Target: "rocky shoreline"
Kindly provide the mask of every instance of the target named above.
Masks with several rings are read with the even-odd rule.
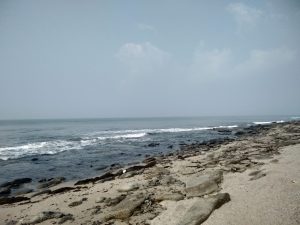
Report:
[[[211,140],[206,142],[183,145],[180,151],[154,157],[147,157],[143,162],[123,168],[113,167],[100,176],[81,180],[74,182],[64,182],[64,178],[45,179],[41,181],[37,190],[32,193],[32,189],[23,187],[31,183],[31,178],[23,178],[2,184],[0,188],[0,217],[5,225],[22,224],[120,224],[183,225],[200,224],[206,220],[214,210],[230,201],[230,193],[222,192],[222,185],[224,174],[233,173],[243,173],[250,168],[249,180],[254,181],[268,175],[260,168],[265,164],[265,160],[276,163],[273,157],[280,154],[280,150],[285,146],[300,144],[300,122],[294,121],[293,122],[265,125],[253,126],[241,129],[235,131],[236,139],[227,138]],[[230,131],[220,128],[218,132],[226,133]]]

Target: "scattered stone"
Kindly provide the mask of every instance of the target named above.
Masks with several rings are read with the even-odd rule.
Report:
[[[117,191],[122,192],[127,192],[131,191],[136,190],[140,187],[139,186],[137,183],[129,183],[125,184],[121,186],[117,189]]]
[[[150,224],[153,225],[198,225],[205,221],[209,217],[213,210],[217,209],[225,203],[230,201],[230,197],[228,193],[221,193],[214,196],[207,198],[200,198],[196,197],[191,199],[184,200],[176,202],[172,201],[167,204],[167,210],[163,212],[158,216],[152,220]]]
[[[107,213],[104,217],[105,220],[114,219],[125,219],[129,218],[138,207],[145,201],[146,197],[142,194],[138,194],[138,195],[127,196],[127,197],[114,207],[111,210],[111,212]]]
[[[23,201],[30,200],[30,198],[26,197],[2,197],[4,198],[0,198],[0,205],[9,204],[10,204]]]

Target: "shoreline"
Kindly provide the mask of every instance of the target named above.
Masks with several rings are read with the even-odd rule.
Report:
[[[143,163],[113,170],[106,173],[101,176],[77,181],[77,185],[72,182],[61,183],[57,181],[57,185],[50,188],[46,188],[39,193],[28,193],[15,198],[5,197],[8,202],[23,200],[14,203],[6,204],[0,204],[0,218],[4,218],[5,224],[47,224],[54,222],[69,224],[112,224],[150,224],[154,225],[164,224],[166,220],[170,224],[180,224],[180,219],[175,215],[179,208],[184,206],[186,211],[177,213],[186,221],[192,217],[197,223],[190,221],[185,224],[199,224],[205,221],[213,211],[230,201],[231,191],[223,192],[222,187],[229,174],[243,174],[251,168],[253,175],[249,176],[254,182],[270,175],[259,169],[265,164],[269,164],[273,157],[280,154],[281,148],[300,143],[300,122],[290,122],[267,125],[259,125],[241,130],[240,137],[236,140],[226,140],[222,142],[215,140],[204,143],[187,145],[179,152],[170,153],[165,156],[146,158]],[[193,212],[192,208],[206,209],[200,212]],[[0,201],[5,202],[3,197]]]

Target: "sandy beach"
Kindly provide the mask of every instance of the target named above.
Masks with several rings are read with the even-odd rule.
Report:
[[[62,182],[57,179],[44,182],[36,192],[0,198],[0,224],[6,225],[21,224],[111,224],[121,225],[130,224],[134,225],[145,224],[157,225],[238,224],[253,225],[300,224],[300,122],[289,122],[256,127],[241,131],[241,135],[237,140],[186,146],[184,151],[164,156],[147,158],[140,164],[108,171],[100,176],[72,182]]]

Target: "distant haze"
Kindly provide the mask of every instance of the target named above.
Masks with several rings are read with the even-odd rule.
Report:
[[[0,0],[0,119],[43,118],[125,117],[237,115],[300,115],[300,0],[285,0],[221,1],[217,0],[197,1],[177,1],[165,0],[143,1],[139,0],[125,1],[33,0]]]

